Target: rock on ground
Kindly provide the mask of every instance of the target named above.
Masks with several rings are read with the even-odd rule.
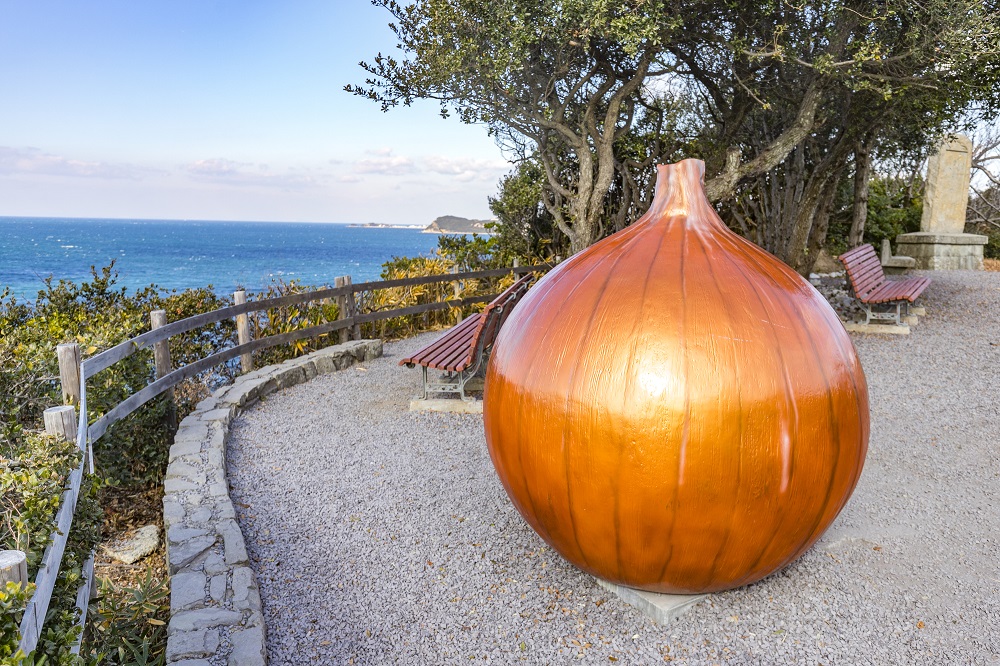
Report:
[[[110,557],[125,564],[132,564],[155,552],[159,545],[159,528],[155,525],[148,525],[138,529],[131,535],[101,546],[102,550]]]

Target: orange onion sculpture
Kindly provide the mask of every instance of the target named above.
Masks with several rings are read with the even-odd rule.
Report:
[[[484,418],[488,447],[496,470],[516,509],[544,540],[577,567],[611,582],[656,592],[695,593],[724,590],[754,582],[792,562],[817,540],[846,504],[860,476],[867,451],[869,410],[866,381],[851,341],[830,305],[800,276],[770,254],[728,230],[705,198],[702,161],[689,160],[659,167],[655,199],[648,213],[628,228],[571,257],[538,282],[508,318],[495,344],[487,371]]]

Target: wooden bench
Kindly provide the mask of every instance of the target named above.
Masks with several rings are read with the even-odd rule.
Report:
[[[930,283],[930,278],[916,277],[899,280],[887,280],[879,258],[873,246],[869,244],[864,244],[841,254],[838,259],[844,264],[849,282],[856,299],[865,307],[867,324],[874,320],[894,320],[897,325],[901,325],[901,307],[905,307],[908,315],[910,305],[917,299]],[[883,305],[894,306],[894,311],[873,311],[872,305]]]
[[[465,385],[480,369],[505,320],[528,289],[533,276],[529,274],[518,280],[495,299],[481,312],[468,317],[431,343],[400,362],[408,367],[421,366],[423,371],[423,398],[426,399],[429,392],[442,393],[458,393],[463,400],[467,399],[465,393]],[[432,382],[428,380],[428,368],[448,372],[449,381]]]

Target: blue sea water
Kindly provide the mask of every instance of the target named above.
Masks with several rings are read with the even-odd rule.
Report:
[[[133,290],[152,284],[178,290],[212,285],[219,293],[228,294],[239,286],[252,291],[260,289],[273,280],[298,280],[307,285],[328,285],[338,276],[350,274],[355,282],[378,279],[382,263],[396,256],[430,255],[437,246],[437,236],[410,229],[355,227],[341,224],[56,218],[0,217],[0,291],[8,286],[18,298],[33,298],[44,286],[42,280],[50,275],[79,282],[90,277],[90,266],[102,267],[114,260],[121,284]]]

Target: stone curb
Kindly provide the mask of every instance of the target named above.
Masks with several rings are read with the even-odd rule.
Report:
[[[170,587],[171,616],[168,631],[166,663],[181,666],[221,665],[236,666],[262,666],[266,664],[265,632],[259,588],[249,562],[246,547],[229,493],[225,465],[225,448],[230,423],[237,414],[270,393],[382,355],[382,340],[361,340],[328,347],[308,355],[239,376],[233,384],[216,391],[181,422],[169,452],[169,462],[164,483],[164,519]]]

